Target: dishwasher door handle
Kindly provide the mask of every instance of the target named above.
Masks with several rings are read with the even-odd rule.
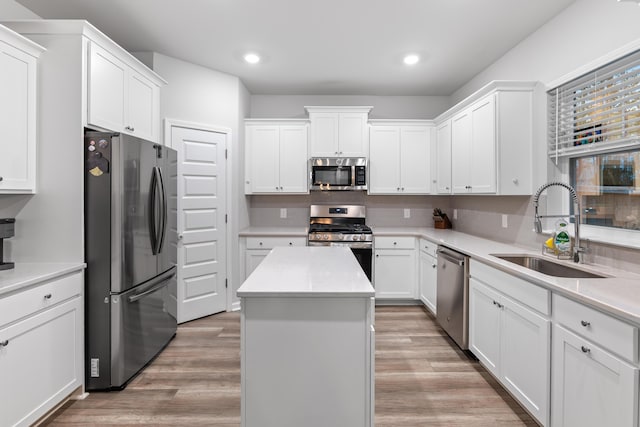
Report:
[[[464,266],[464,259],[461,259],[455,256],[451,256],[453,255],[448,252],[438,250],[440,251],[436,252],[438,253],[438,257],[441,257],[445,259],[445,260],[458,265],[459,266]]]

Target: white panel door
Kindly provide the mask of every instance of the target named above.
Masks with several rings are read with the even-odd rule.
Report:
[[[249,157],[248,167],[251,176],[246,178],[250,183],[251,193],[271,193],[280,192],[280,169],[279,158],[280,158],[279,143],[280,133],[279,126],[253,126],[247,128],[248,138],[247,156]]]
[[[400,174],[401,192],[407,194],[430,194],[431,164],[430,150],[431,140],[430,142],[431,131],[429,127],[410,126],[400,128],[401,149]]]
[[[369,178],[368,194],[395,194],[400,192],[400,135],[399,128],[394,126],[372,126],[370,133]]]
[[[227,134],[223,133],[171,126],[171,145],[178,153],[178,232],[181,238],[178,244],[178,285],[177,294],[179,323],[226,310],[226,227],[225,223],[226,201],[226,163],[225,154]]]
[[[410,250],[381,249],[375,251],[374,268],[374,278],[376,298],[389,299],[415,299],[416,295],[416,265],[415,250]]]
[[[549,419],[550,379],[550,320],[546,319],[521,305],[504,297],[504,306],[502,310],[500,370],[503,384],[543,425],[548,425]]]
[[[604,426],[629,427],[638,427],[638,389],[639,385],[638,368],[630,365],[589,342],[556,324],[553,329],[552,384],[552,427],[600,427]]]
[[[153,141],[158,141],[158,126],[157,117],[159,117],[155,108],[159,94],[159,88],[154,84],[139,73],[130,70],[128,81],[128,108],[126,116],[128,129],[125,126],[125,131],[141,138]]]
[[[454,117],[451,122],[451,151],[452,173],[452,193],[470,193],[471,177],[470,170],[472,163],[471,150],[472,134],[471,136],[472,126],[470,113],[468,110]]]
[[[339,143],[339,155],[343,157],[366,157],[368,152],[367,148],[368,138],[367,129],[368,131],[367,119],[368,115],[365,113],[340,113],[339,118],[339,135],[338,139]]]
[[[500,332],[501,316],[500,303],[501,297],[499,294],[472,278],[471,277],[469,291],[469,350],[482,362],[485,367],[495,375],[499,377],[500,338],[501,330]]]
[[[495,193],[497,185],[496,174],[495,101],[494,94],[481,101],[471,107],[472,134],[471,147],[471,193]]]
[[[436,136],[436,142],[437,146],[436,151],[436,155],[437,159],[436,164],[436,170],[437,192],[440,194],[450,194],[452,191],[452,173],[451,166],[452,162],[451,141],[451,121],[448,120],[437,127]]]
[[[279,158],[279,171],[281,191],[288,193],[309,193],[308,172],[307,125],[303,126],[280,126],[280,133]]]
[[[88,122],[105,129],[118,132],[125,130],[125,101],[126,81],[129,70],[127,66],[115,57],[95,43],[90,43],[89,75],[88,80],[89,87],[88,96]]]

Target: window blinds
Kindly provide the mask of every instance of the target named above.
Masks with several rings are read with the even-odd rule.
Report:
[[[640,145],[640,50],[567,83],[548,92],[548,152],[550,157],[573,157],[582,155],[609,152]]]

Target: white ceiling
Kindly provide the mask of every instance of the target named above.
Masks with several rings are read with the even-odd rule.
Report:
[[[240,77],[251,94],[384,95],[449,95],[569,5],[576,0],[16,0],[43,18],[86,19],[129,51],[153,51]],[[241,57],[249,50],[264,57],[259,65],[245,64]],[[412,67],[405,66],[401,59],[408,53],[419,53],[422,62]]]

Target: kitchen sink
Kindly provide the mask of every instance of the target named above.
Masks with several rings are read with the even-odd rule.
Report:
[[[501,259],[550,276],[569,278],[604,278],[609,276],[607,276],[590,272],[584,270],[561,264],[536,256],[530,255],[503,255],[493,254],[491,255]]]

